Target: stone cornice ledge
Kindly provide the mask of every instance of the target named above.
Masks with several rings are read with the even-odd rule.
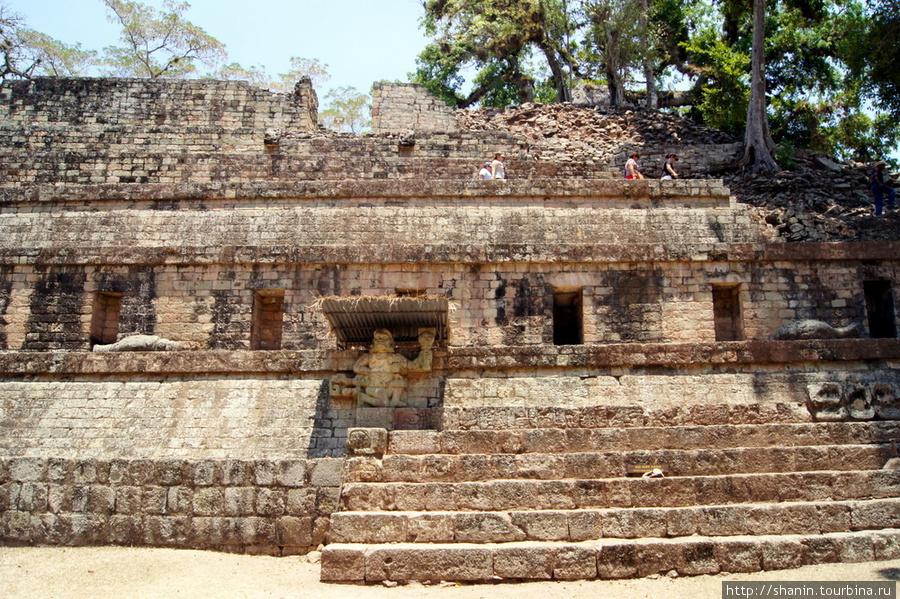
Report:
[[[373,179],[301,181],[266,181],[242,183],[88,184],[20,184],[13,188],[0,188],[0,205],[28,202],[73,202],[115,200],[156,201],[292,198],[325,199],[483,198],[520,198],[542,201],[546,198],[585,198],[638,199],[688,201],[702,199],[716,199],[716,205],[729,206],[730,191],[720,179],[699,179],[663,182],[658,180],[626,181],[622,179],[514,179],[499,181],[484,181],[464,179],[428,180],[410,178],[382,180]]]
[[[900,339],[844,339],[840,340],[773,341],[752,341],[716,343],[628,344],[561,346],[454,348],[435,350],[435,371],[592,368],[728,365],[784,365],[823,362],[846,362],[900,360]],[[360,351],[315,350],[281,351],[214,350],[204,351],[95,353],[84,351],[30,352],[22,351],[0,351],[0,376],[82,376],[89,377],[128,376],[267,375],[306,377],[323,377],[335,371],[350,371]]]

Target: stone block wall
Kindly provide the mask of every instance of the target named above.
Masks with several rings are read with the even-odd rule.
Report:
[[[97,545],[135,545],[220,550],[251,554],[285,555],[306,553],[321,544],[327,531],[329,514],[337,509],[342,460],[221,460],[187,459],[153,460],[118,459],[14,458],[0,457],[0,544]]]
[[[443,132],[454,131],[458,129],[453,109],[445,104],[420,85],[384,82],[378,82],[373,85],[372,96],[373,133],[404,133],[409,130],[416,131],[436,131]]]
[[[97,294],[120,294],[119,335],[154,334],[180,342],[186,349],[250,350],[255,298],[262,292],[283,296],[281,350],[335,348],[323,316],[313,306],[318,296],[391,295],[401,288],[450,298],[457,307],[452,316],[450,346],[530,346],[554,343],[553,292],[580,292],[584,344],[715,341],[714,290],[719,285],[733,289],[740,307],[742,339],[771,339],[778,328],[802,319],[821,320],[838,327],[858,322],[867,331],[865,281],[894,281],[895,244],[805,245],[769,244],[747,209],[596,209],[606,200],[558,198],[535,207],[521,200],[413,200],[393,206],[388,188],[381,199],[329,201],[271,200],[262,207],[245,197],[231,209],[141,210],[68,210],[48,202],[49,213],[21,203],[19,213],[6,215],[0,247],[0,350],[88,350]]]
[[[153,287],[124,293],[118,338],[133,334],[155,334],[181,343],[187,349],[250,350],[254,297],[259,290],[285,292],[281,349],[316,349],[336,347],[324,318],[313,306],[318,296],[343,295],[391,295],[398,289],[420,289],[429,294],[447,296],[457,307],[451,318],[450,346],[524,346],[553,344],[553,291],[578,289],[582,295],[583,341],[589,344],[715,341],[713,285],[724,283],[737,287],[745,339],[772,339],[776,329],[802,319],[820,320],[837,327],[858,322],[867,331],[865,280],[882,279],[892,267],[889,261],[879,267],[825,263],[795,264],[774,271],[765,264],[712,261],[696,264],[587,263],[531,264],[518,262],[477,264],[418,264],[390,263],[378,266],[342,263],[324,267],[313,263],[267,264],[224,268],[213,264],[153,267]],[[4,350],[88,350],[94,293],[104,290],[95,267],[66,267],[34,268],[26,266],[14,269],[13,278],[25,279],[0,290],[0,303],[21,308],[6,311],[0,324]]]
[[[33,457],[47,455],[64,458],[190,459],[199,455],[212,459],[290,459],[343,454],[347,427],[353,425],[352,410],[340,414],[321,404],[327,391],[322,379],[251,375],[183,377],[176,375],[151,378],[134,373],[124,380],[79,378],[74,380],[47,380],[38,386],[23,379],[7,377],[0,380],[0,409],[4,415],[0,431],[7,442],[3,455]]]

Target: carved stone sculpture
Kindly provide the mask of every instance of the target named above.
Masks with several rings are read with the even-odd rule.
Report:
[[[94,345],[93,351],[102,353],[109,352],[148,351],[172,351],[180,349],[181,345],[177,342],[169,340],[153,335],[133,335],[124,338],[117,342],[112,344],[102,345]]]
[[[808,396],[808,410],[816,421],[839,421],[846,420],[849,415],[844,396],[844,386],[838,382],[811,383],[807,388]]]
[[[395,351],[393,336],[388,329],[377,329],[374,334],[371,351],[361,356],[353,366],[355,377],[351,378],[339,373],[332,378],[329,386],[331,397],[349,397],[356,396],[357,405],[361,407],[406,407],[407,389],[407,374],[418,372],[427,372],[431,370],[433,354],[431,349],[435,338],[435,329],[421,329],[418,338],[421,350],[417,357],[411,360]]]
[[[880,419],[889,420],[896,420],[900,419],[900,391],[895,385],[888,383],[878,383],[873,386],[871,393],[872,401],[876,414]]]
[[[860,336],[860,325],[856,323],[843,327],[834,327],[827,323],[816,320],[802,320],[777,330],[774,336],[776,340],[832,339],[845,338],[855,338]]]

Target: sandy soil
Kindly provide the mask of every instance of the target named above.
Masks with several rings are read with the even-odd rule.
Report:
[[[279,558],[235,555],[198,551],[138,548],[93,547],[89,548],[18,548],[0,547],[0,596],[4,599],[101,599],[110,598],[161,599],[165,598],[232,599],[345,599],[349,596],[401,599],[421,598],[430,599],[542,599],[551,594],[559,599],[611,597],[618,599],[690,599],[721,598],[721,581],[798,581],[802,580],[869,581],[900,580],[900,560],[855,564],[837,564],[766,573],[612,581],[544,582],[492,585],[466,585],[446,584],[427,586],[412,584],[394,588],[323,584],[318,581],[319,566],[301,557]]]

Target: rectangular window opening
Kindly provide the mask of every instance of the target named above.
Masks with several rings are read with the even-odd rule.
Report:
[[[583,343],[583,313],[582,309],[583,301],[582,289],[566,289],[554,288],[553,293],[553,339],[554,345],[577,345]]]
[[[91,347],[98,344],[103,345],[115,343],[118,339],[120,314],[121,312],[122,294],[111,292],[95,292],[93,300],[91,323],[89,342]]]
[[[284,290],[265,290],[257,291],[254,297],[250,344],[252,350],[281,350],[284,312]]]
[[[744,339],[744,335],[740,297],[741,285],[737,284],[714,284],[712,288],[714,317],[714,324],[716,341],[738,341]]]
[[[891,280],[873,280],[864,282],[864,289],[867,315],[870,334],[872,338],[897,338],[897,333]]]

